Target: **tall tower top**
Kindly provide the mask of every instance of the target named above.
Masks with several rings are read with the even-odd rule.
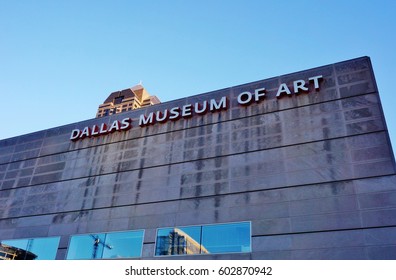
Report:
[[[96,116],[96,118],[115,114],[148,106],[161,103],[159,99],[155,96],[151,96],[142,85],[140,82],[139,84],[134,86],[134,87],[111,93],[106,99],[99,107]]]

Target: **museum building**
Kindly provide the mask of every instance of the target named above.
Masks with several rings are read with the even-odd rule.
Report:
[[[111,94],[99,108],[96,118],[12,138],[0,140],[0,259],[213,259],[396,259],[396,187],[395,162],[370,59],[359,58],[162,103],[156,97],[152,97],[140,86]]]

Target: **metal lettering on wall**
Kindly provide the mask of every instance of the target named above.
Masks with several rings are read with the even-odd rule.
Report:
[[[206,100],[192,104],[187,104],[181,107],[175,107],[161,111],[152,112],[147,115],[142,114],[138,119],[138,126],[143,127],[156,124],[157,123],[164,123],[170,120],[175,122],[181,118],[189,118],[195,115],[202,115],[228,109],[229,107],[229,101],[225,95],[218,100],[214,99]],[[105,123],[98,125],[94,125],[91,127],[85,127],[81,130],[77,129],[72,130],[70,140],[74,141],[81,140],[87,137],[95,137],[112,133],[119,131],[126,131],[132,128],[132,119],[128,117],[120,121],[116,120],[109,126]],[[277,98],[281,98],[284,96],[289,96],[303,92],[309,93],[308,85],[312,82],[315,90],[319,90],[320,85],[319,81],[323,78],[322,74],[318,76],[311,77],[306,81],[301,79],[293,81],[293,86],[291,89],[286,83],[282,83],[278,88],[276,96]],[[237,96],[238,105],[247,106],[255,102],[258,103],[265,97],[266,89],[264,88],[259,88],[254,90],[254,92],[244,91]]]

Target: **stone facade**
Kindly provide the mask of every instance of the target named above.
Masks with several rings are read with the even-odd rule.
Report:
[[[352,60],[241,85],[114,115],[85,121],[0,141],[0,240],[54,236],[61,236],[57,257],[64,260],[71,235],[77,234],[145,229],[142,259],[154,259],[156,229],[167,227],[247,221],[251,221],[252,253],[166,257],[172,259],[396,259],[396,187],[395,162],[369,57],[363,57]],[[217,100],[225,95],[229,102],[227,109],[142,127],[138,125],[139,117],[154,112],[212,99]],[[109,124],[127,117],[133,120],[131,129],[75,141],[70,140],[70,131],[105,122]],[[283,82],[290,87],[295,80],[306,79],[323,74],[319,89],[288,96],[276,97],[279,87]],[[253,92],[259,88],[266,88],[265,98],[246,106],[239,105],[236,98],[243,92]]]

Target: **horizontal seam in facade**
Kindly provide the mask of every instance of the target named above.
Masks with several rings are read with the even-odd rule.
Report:
[[[179,161],[180,162],[166,163],[162,164],[143,167],[139,168],[135,168],[104,173],[84,176],[53,181],[51,181],[15,187],[16,188],[5,189],[3,190],[8,190],[19,189],[42,185],[60,182],[64,182],[83,179],[92,178],[109,175],[135,171],[165,167],[193,162],[200,161],[217,159],[218,158],[223,158],[236,156],[253,153],[272,150],[277,149],[287,148],[296,146],[329,141],[336,140],[345,139],[365,135],[386,132],[385,130],[377,130],[379,131],[374,131],[362,133],[354,135],[342,136],[331,138],[306,142],[292,144],[261,149],[259,149],[248,151],[244,151],[236,153],[195,159]],[[49,173],[45,173],[33,175],[30,178],[34,178],[34,176],[43,176],[49,174],[53,174],[57,172],[53,172]],[[127,160],[118,163],[127,162],[129,161]],[[3,181],[7,181],[7,179],[3,179]],[[58,172],[63,171],[62,169]]]
[[[63,151],[55,153],[43,155],[39,155],[35,157],[12,161],[5,163],[1,163],[0,166],[3,165],[20,162],[51,156],[68,153],[93,148],[109,145],[117,144],[133,140],[142,139],[154,136],[164,135],[170,133],[189,130],[208,126],[220,123],[224,123],[236,121],[258,116],[263,115],[280,112],[292,110],[299,108],[309,107],[313,105],[318,105],[326,103],[338,101],[361,96],[374,94],[378,94],[377,90],[372,92],[346,97],[342,97],[342,98],[319,102],[318,103],[303,105],[296,107],[287,108],[274,111],[254,114],[233,119],[225,120],[217,121],[219,122],[214,122],[207,124],[198,125],[191,127],[163,132],[144,136],[140,136],[135,138],[126,139],[113,142],[99,144],[81,148],[73,150]],[[28,144],[28,142],[22,144]]]
[[[392,228],[396,228],[396,224],[393,225],[381,226],[362,227],[352,228],[334,229],[332,230],[323,230],[313,231],[295,232],[280,233],[270,234],[262,234],[252,235],[252,238],[259,237],[265,237],[280,236],[284,236],[297,235],[306,234],[325,233],[332,232],[351,231],[368,230],[373,229]]]
[[[166,200],[156,201],[152,201],[119,205],[112,205],[101,207],[71,210],[58,212],[54,212],[42,214],[31,215],[15,216],[4,218],[0,218],[0,222],[2,220],[25,218],[34,217],[55,215],[61,213],[72,213],[90,211],[118,208],[136,206],[152,204],[158,204],[170,202],[182,201],[198,199],[215,198],[215,197],[224,196],[234,195],[267,191],[281,190],[295,188],[333,183],[339,183],[358,180],[375,178],[382,177],[394,176],[394,174],[389,174],[387,175],[383,175],[363,177],[354,179],[346,179],[342,180],[325,182],[313,183],[299,185],[278,187],[274,188],[253,190],[236,192],[219,194],[208,195],[197,197],[193,197],[179,198]],[[365,211],[362,209],[355,212]],[[131,217],[124,217],[127,218],[133,218]]]

